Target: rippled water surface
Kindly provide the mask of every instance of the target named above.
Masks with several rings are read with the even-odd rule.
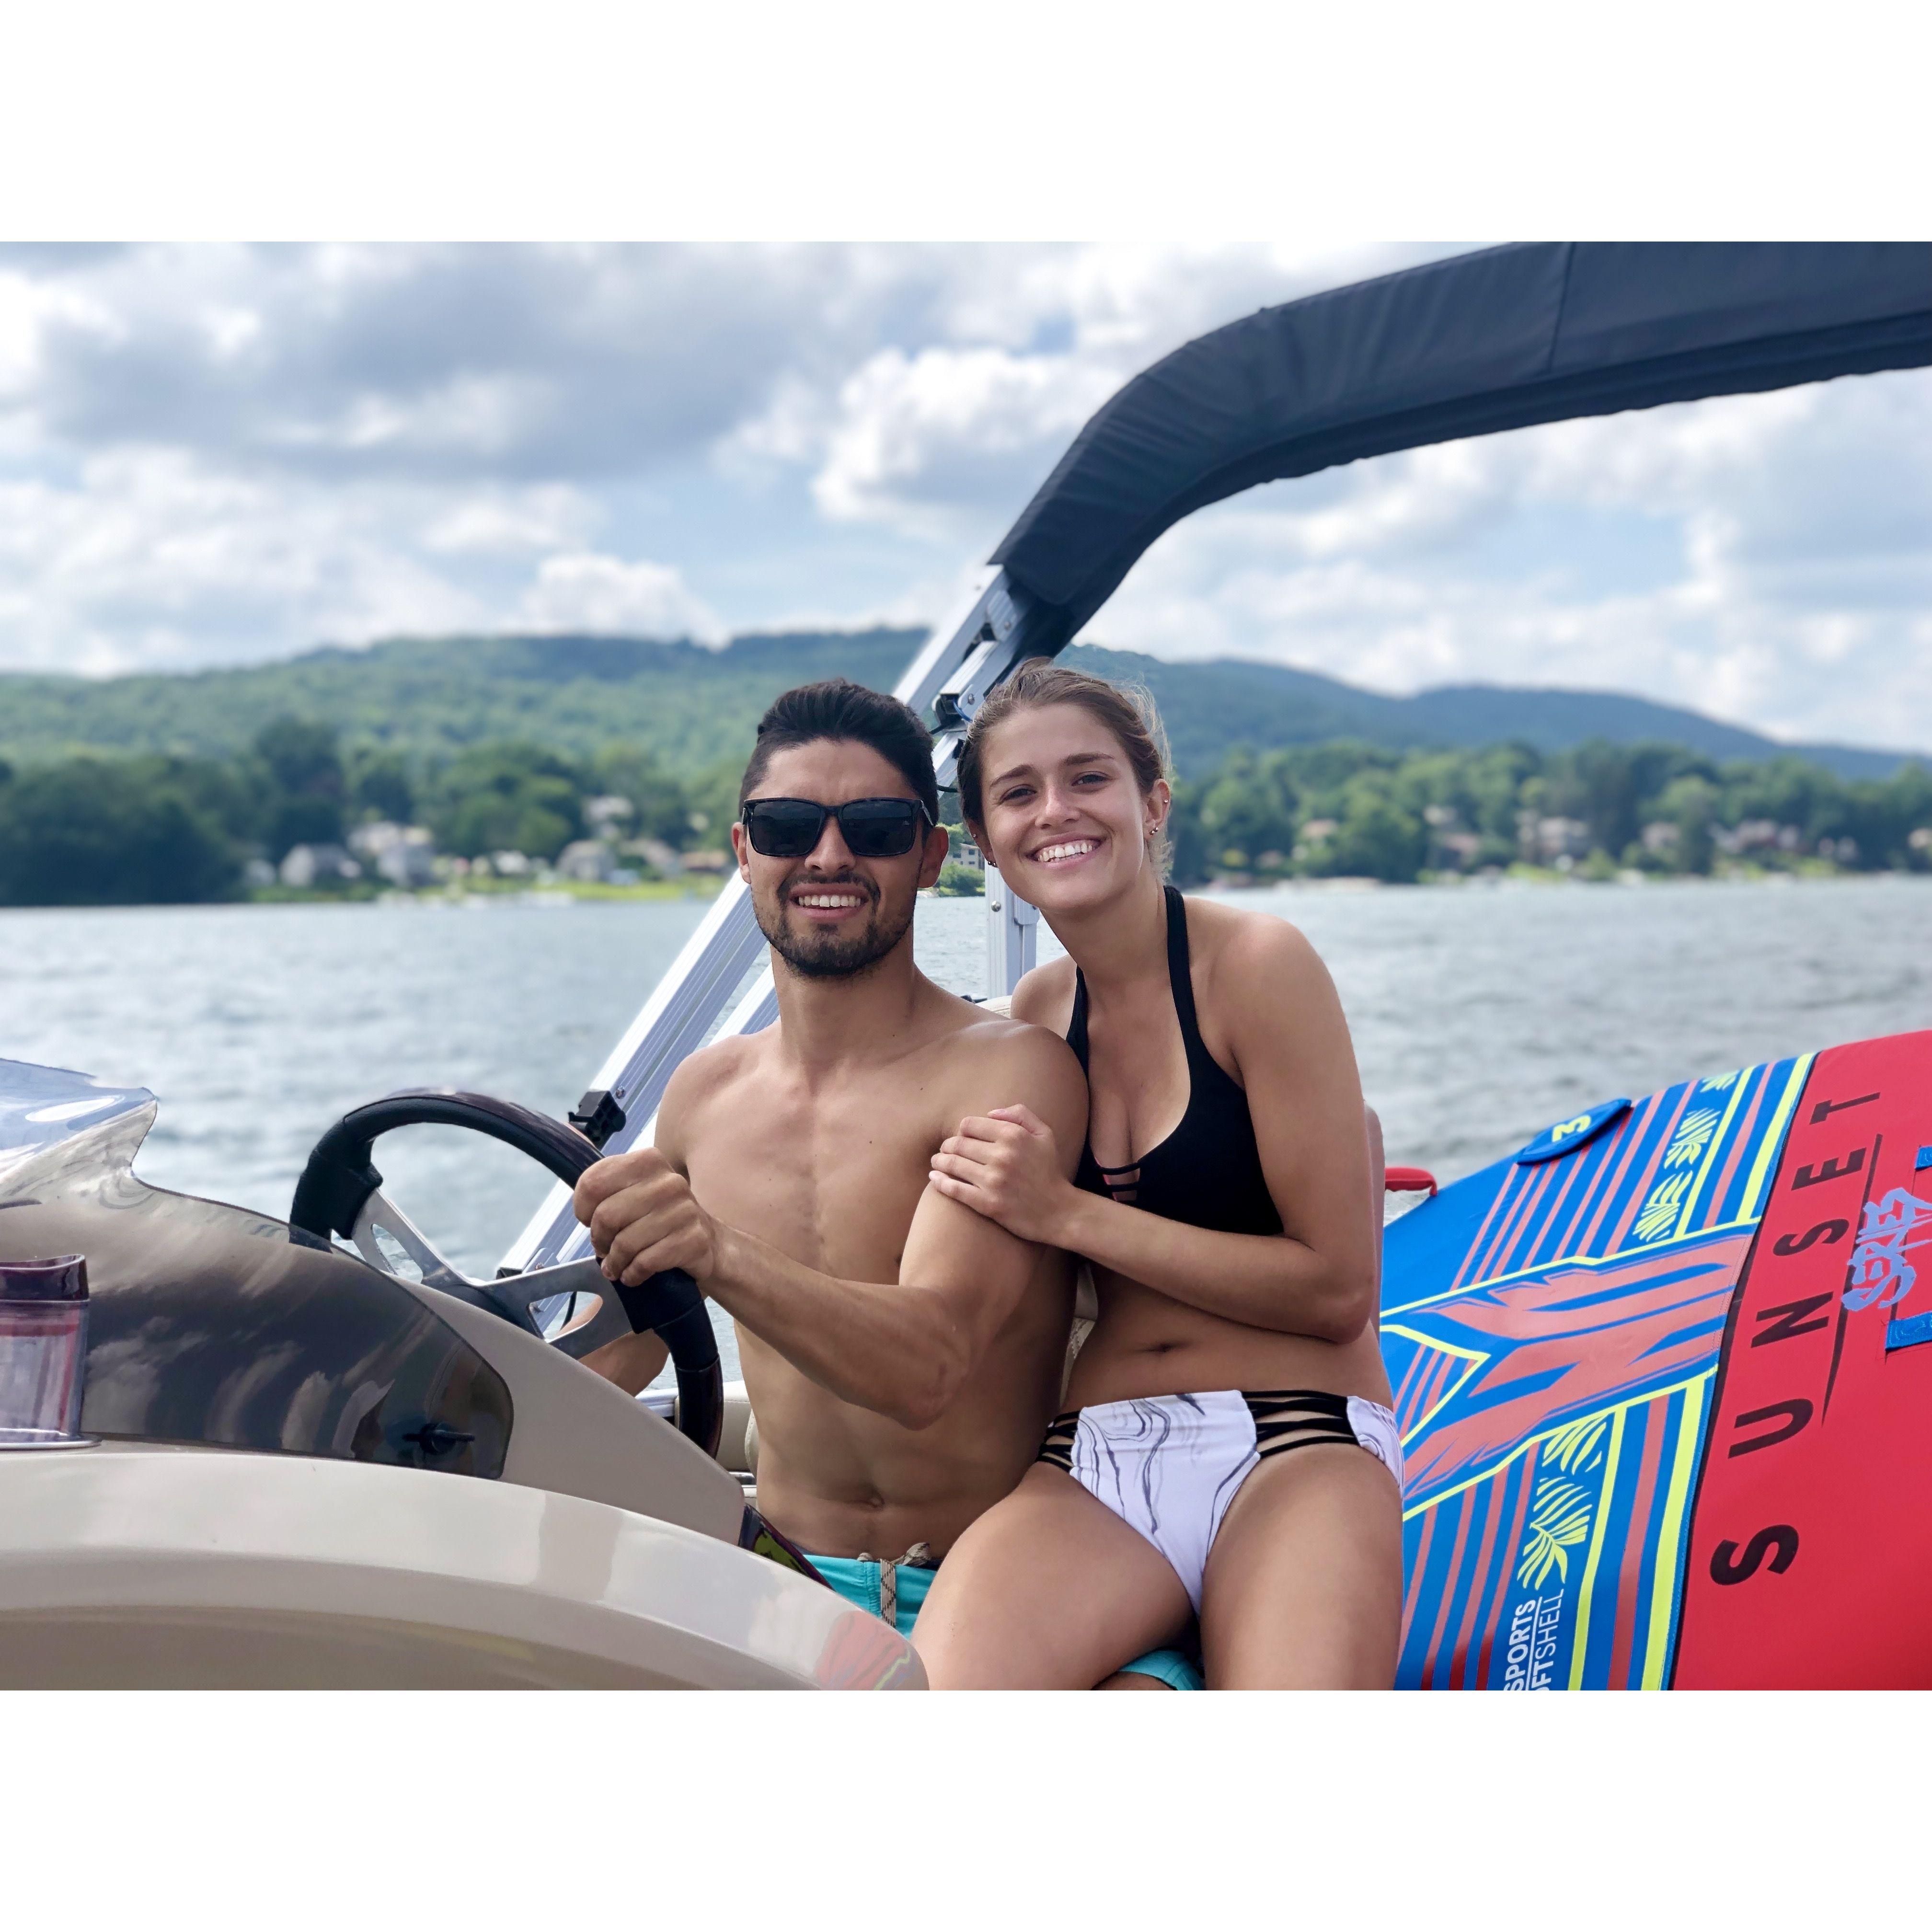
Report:
[[[0,1056],[78,1069],[153,1089],[162,1108],[138,1166],[150,1182],[282,1214],[315,1137],[345,1109],[400,1086],[446,1084],[498,1094],[560,1114],[568,1109],[704,911],[698,902],[550,904],[471,903],[0,911]],[[1828,1044],[1932,1024],[1932,881],[1877,879],[1786,884],[1358,890],[1294,887],[1234,896],[1299,923],[1330,962],[1351,1019],[1367,1094],[1383,1116],[1390,1157],[1454,1178],[1513,1150],[1540,1128],[1597,1100]],[[378,1155],[396,1198],[466,1268],[488,1273],[542,1196],[546,1178],[520,1157],[476,1136],[427,1128],[385,1141]],[[963,993],[983,990],[983,902],[930,899],[919,908],[918,956],[928,971]]]

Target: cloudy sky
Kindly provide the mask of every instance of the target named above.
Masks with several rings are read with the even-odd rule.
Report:
[[[997,540],[1088,414],[1128,376],[1188,338],[1263,305],[1446,253],[1448,248],[911,246],[0,250],[0,668],[111,673],[279,658],[316,644],[460,630],[568,629],[716,639],[745,628],[928,620]],[[1544,428],[1400,455],[1256,491],[1188,520],[1155,545],[1089,629],[1094,640],[1173,656],[1241,655],[1295,663],[1392,692],[1464,679],[1630,689],[1790,735],[1932,748],[1932,375],[1918,371]]]

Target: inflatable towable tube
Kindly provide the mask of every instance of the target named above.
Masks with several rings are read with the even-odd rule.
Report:
[[[1404,1434],[1406,1599],[1398,1684],[1414,1688],[1882,1688],[1932,1686],[1932,1279],[1917,1287],[1918,1249],[1932,1245],[1932,1031],[1861,1042],[1687,1083],[1559,1122],[1514,1156],[1448,1187],[1388,1228],[1381,1334]]]

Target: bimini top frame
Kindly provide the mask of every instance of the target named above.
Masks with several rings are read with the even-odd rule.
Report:
[[[897,685],[897,696],[936,716],[939,780],[951,782],[960,735],[986,694],[1024,658],[1054,654],[1090,620],[1152,542],[1187,514],[1255,485],[1402,449],[1546,422],[1932,363],[1932,244],[1523,244],[1475,252],[1263,310],[1189,343],[1126,384],[1091,419],[998,547],[969,599],[934,632]],[[615,1152],[646,1137],[671,1071],[714,1030],[764,950],[744,887],[732,879],[596,1078],[627,1116],[608,1147]],[[1006,992],[1030,963],[1035,914],[988,872],[989,991]],[[574,1256],[583,1244],[561,1189],[545,1203],[504,1261],[518,1270]],[[724,1018],[724,1031],[752,1031],[771,1022],[776,1006],[766,971]]]

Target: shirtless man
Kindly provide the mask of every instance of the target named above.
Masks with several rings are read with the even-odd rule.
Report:
[[[652,1146],[599,1161],[578,1183],[574,1204],[609,1277],[636,1284],[655,1271],[680,1267],[734,1316],[759,1436],[759,1508],[845,1594],[908,1631],[935,1562],[974,1519],[1012,1489],[1034,1458],[1059,1394],[1072,1304],[1070,1262],[928,1188],[931,1156],[964,1118],[1021,1102],[1052,1124],[1070,1163],[1084,1141],[1087,1086],[1072,1052],[1052,1033],[987,1012],[933,985],[913,963],[914,894],[936,880],[946,854],[926,729],[904,705],[841,680],[787,692],[766,712],[743,783],[733,845],[772,953],[780,1018],[766,1031],[723,1040],[685,1060],[668,1087]],[[664,1345],[640,1334],[596,1351],[590,1364],[634,1393],[662,1366]]]

